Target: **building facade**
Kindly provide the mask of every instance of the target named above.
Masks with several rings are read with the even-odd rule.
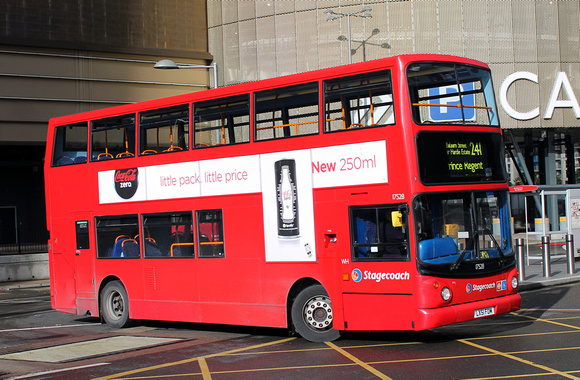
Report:
[[[33,2],[21,0],[4,0],[0,6],[0,165],[3,177],[0,183],[0,253],[21,253],[46,250],[47,235],[44,208],[43,161],[48,120],[53,117],[205,89],[208,83],[208,70],[153,70],[154,63],[166,57],[180,63],[207,65],[213,60],[207,49],[206,0],[179,0],[168,2],[87,0]]]
[[[580,107],[578,101],[580,94],[580,3],[575,0],[387,0],[380,1],[322,0],[271,1],[267,0],[210,1],[208,5],[209,49],[220,65],[223,85],[273,77],[360,61],[401,54],[426,53],[458,55],[483,61],[491,66],[501,111],[500,118],[506,134],[506,145],[520,165],[512,164],[514,183],[525,180],[526,173],[532,181],[545,184],[576,183],[576,167],[574,156],[580,141]],[[347,16],[336,17],[338,13],[350,14],[350,31]]]

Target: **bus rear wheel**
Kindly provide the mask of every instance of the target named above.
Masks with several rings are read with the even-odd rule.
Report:
[[[106,284],[101,293],[101,314],[105,323],[116,328],[121,328],[127,326],[129,322],[129,303],[126,290],[120,281],[115,280]]]
[[[292,322],[296,331],[304,338],[312,342],[324,342],[336,340],[341,336],[341,331],[334,329],[333,324],[333,311],[331,301],[324,287],[320,285],[313,285],[306,288],[299,293],[292,305],[291,314]]]

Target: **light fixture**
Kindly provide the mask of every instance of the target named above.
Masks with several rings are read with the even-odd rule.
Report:
[[[215,61],[210,65],[183,64],[178,64],[171,60],[167,59],[163,59],[159,61],[154,65],[154,69],[197,69],[201,68],[208,69],[213,69],[214,84],[214,88],[218,88],[217,65]]]

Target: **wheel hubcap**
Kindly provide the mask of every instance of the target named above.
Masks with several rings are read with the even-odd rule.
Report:
[[[124,304],[122,296],[119,292],[112,292],[109,298],[110,299],[109,306],[110,304],[110,309],[114,317],[118,318],[122,317],[124,309]]]
[[[333,314],[330,299],[326,296],[314,296],[305,304],[303,316],[305,322],[308,327],[316,331],[323,331],[332,328],[332,324]]]

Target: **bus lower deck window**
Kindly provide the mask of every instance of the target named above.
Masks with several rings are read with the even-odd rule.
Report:
[[[221,258],[225,257],[223,230],[223,225],[222,210],[205,210],[197,212],[197,226],[198,248],[198,254],[200,258]]]

